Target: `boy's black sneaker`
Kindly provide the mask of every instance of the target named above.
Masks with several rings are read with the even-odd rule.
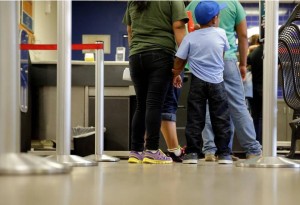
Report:
[[[183,156],[182,163],[185,164],[197,164],[198,162],[198,154],[196,153],[188,153],[190,154],[186,154]]]
[[[232,164],[233,162],[232,157],[230,155],[224,154],[220,154],[222,155],[218,155],[218,163],[221,164]]]

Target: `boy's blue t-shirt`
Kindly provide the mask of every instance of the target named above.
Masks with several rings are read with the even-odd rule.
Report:
[[[215,27],[210,27],[208,28],[200,29],[186,35],[183,40],[176,54],[177,57],[183,59],[187,59],[190,66],[190,70],[194,75],[200,79],[210,83],[219,83],[223,81],[223,74],[224,66],[223,57],[223,53],[230,48],[226,35],[225,31],[223,29]]]
[[[215,0],[219,3],[226,3],[227,7],[224,9],[220,11],[220,16],[219,14],[220,22],[219,27],[225,30],[230,45],[230,49],[225,53],[224,59],[228,60],[235,59],[236,61],[237,57],[236,54],[237,50],[236,37],[236,33],[235,29],[237,25],[238,25],[246,18],[246,14],[242,6],[238,0]],[[186,8],[187,11],[191,11],[193,15],[193,19],[196,24],[195,14],[194,16],[194,11],[196,7],[201,0],[192,0]]]

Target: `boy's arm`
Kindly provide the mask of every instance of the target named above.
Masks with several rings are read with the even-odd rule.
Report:
[[[176,57],[174,63],[172,71],[174,76],[173,79],[173,86],[177,88],[181,88],[182,86],[182,80],[180,74],[184,68],[185,65],[187,60],[186,60]]]
[[[174,63],[172,71],[174,75],[174,77],[178,76],[182,72],[187,61],[188,60],[186,60],[176,57]]]

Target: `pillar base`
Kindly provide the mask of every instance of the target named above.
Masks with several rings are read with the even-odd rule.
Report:
[[[69,165],[70,166],[84,167],[85,166],[96,166],[98,165],[97,162],[85,159],[85,158],[79,156],[73,155],[54,155],[47,157],[47,158],[60,163]]]
[[[256,158],[249,159],[242,162],[240,162],[236,163],[236,166],[239,167],[245,167],[264,168],[300,168],[300,164],[293,161],[289,159],[282,157],[254,157]]]
[[[113,157],[107,155],[101,154],[103,155],[99,155],[93,154],[95,155],[90,155],[86,157],[87,159],[92,160],[99,162],[116,162],[121,160],[119,158]]]
[[[63,174],[68,173],[70,172],[72,168],[70,166],[55,162],[44,157],[37,156],[29,154],[23,153],[6,153],[0,155],[0,174],[2,175],[6,174],[8,175],[37,174]]]

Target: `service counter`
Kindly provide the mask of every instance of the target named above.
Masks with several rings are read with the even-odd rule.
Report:
[[[131,121],[136,104],[135,93],[131,82],[122,80],[123,70],[128,66],[128,62],[122,62],[106,61],[104,64],[104,126],[107,128],[104,136],[104,150],[109,151],[128,151],[130,148],[130,133]],[[30,86],[31,116],[31,138],[40,140],[45,139],[56,140],[56,134],[56,62],[43,61],[45,62],[32,62],[29,72]],[[72,98],[71,123],[72,127],[79,126],[95,126],[95,62],[72,61]],[[186,101],[188,93],[190,81],[190,73],[186,73],[185,80],[179,103],[177,114],[177,128],[180,144],[185,146],[186,142],[185,138],[186,112]],[[290,143],[290,130],[288,124],[290,120],[290,115],[286,116],[286,108],[281,106],[286,104],[282,100],[278,100],[278,146],[288,147]],[[234,144],[233,151],[243,151],[235,139]],[[160,147],[165,151],[166,145],[162,136],[160,142]],[[283,114],[281,116],[281,110],[283,110]]]
[[[109,151],[127,151],[130,147],[130,124],[136,104],[135,93],[131,82],[122,79],[124,69],[128,66],[128,62],[124,62],[104,61],[104,125],[106,129],[104,137],[104,150]],[[41,139],[56,140],[56,82],[57,78],[56,73],[57,66],[55,61],[40,61],[38,62],[32,62],[30,69],[31,98],[32,102],[32,139]],[[71,123],[72,127],[79,126],[95,126],[95,62],[72,61],[72,93]],[[184,86],[177,114],[177,131],[179,136],[179,140],[182,145],[186,145],[184,134],[186,119],[186,102],[188,86]],[[163,151],[167,148],[162,136],[160,142]],[[187,75],[186,83],[189,79]]]
[[[32,84],[39,86],[56,86],[56,79],[57,81],[56,70],[57,68],[56,61],[33,61],[32,64],[31,70]],[[72,61],[72,86],[95,86],[95,62],[76,61]],[[129,81],[122,80],[122,76],[124,68],[129,66],[127,61],[122,62],[108,61],[104,61],[104,87],[127,87],[133,84]]]
[[[128,66],[128,62],[120,62],[106,61],[104,64],[104,124],[106,129],[104,143],[104,150],[116,150],[120,151],[129,150],[130,122],[130,98],[135,95],[131,82],[122,80],[123,70]],[[39,139],[56,140],[56,87],[57,77],[56,73],[57,68],[56,61],[39,61],[37,62],[32,62],[29,73],[31,86],[32,114],[32,139]],[[71,107],[71,123],[72,127],[79,126],[95,126],[95,62],[72,61],[72,72]]]

